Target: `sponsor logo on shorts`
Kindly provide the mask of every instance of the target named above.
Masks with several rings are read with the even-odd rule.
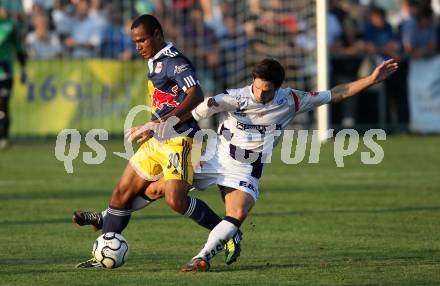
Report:
[[[239,184],[239,186],[242,186],[248,189],[249,189],[255,193],[256,191],[254,186],[252,186],[254,185],[250,183],[245,181],[240,181]]]

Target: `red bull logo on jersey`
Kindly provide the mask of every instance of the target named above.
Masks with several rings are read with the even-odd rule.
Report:
[[[175,101],[175,99],[177,95],[178,85],[176,85],[171,88],[172,93],[165,92],[157,88],[154,88],[152,95],[152,108],[155,110],[159,109],[160,110],[166,106],[169,106],[176,107],[179,103]]]

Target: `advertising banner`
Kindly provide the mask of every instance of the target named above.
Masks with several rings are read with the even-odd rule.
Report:
[[[12,123],[11,136],[50,136],[58,134],[64,128],[74,128],[83,133],[94,128],[102,128],[113,134],[123,134],[123,127],[126,115],[133,106],[141,104],[147,104],[147,65],[141,61],[129,62],[95,59],[81,61],[70,60],[29,61],[27,66],[28,80],[27,84],[21,84],[19,80],[19,68],[15,69],[16,73],[13,94],[10,107]],[[149,116],[146,112],[136,117],[136,122],[145,122]]]
[[[409,92],[410,127],[411,131],[423,133],[440,133],[440,55],[433,58],[418,60],[411,60],[410,65],[409,78],[408,82]]]

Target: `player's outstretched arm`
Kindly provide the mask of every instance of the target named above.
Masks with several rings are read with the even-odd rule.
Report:
[[[383,62],[378,66],[375,69],[369,76],[360,79],[349,83],[337,85],[331,89],[332,98],[331,101],[332,103],[336,103],[351,97],[361,92],[371,86],[381,82],[385,80],[398,69],[398,62],[394,59],[390,59]]]

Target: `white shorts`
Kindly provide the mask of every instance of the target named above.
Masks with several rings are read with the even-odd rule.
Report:
[[[200,162],[199,166],[195,168],[194,173],[193,187],[200,190],[203,190],[214,184],[215,184],[240,190],[251,195],[255,202],[258,200],[259,194],[259,177],[261,175],[262,170],[256,170],[256,168],[261,168],[264,166],[255,166],[248,163],[243,163],[236,160],[227,155],[221,156],[217,151],[215,155],[211,160],[204,162]],[[259,176],[254,175],[259,172]]]

